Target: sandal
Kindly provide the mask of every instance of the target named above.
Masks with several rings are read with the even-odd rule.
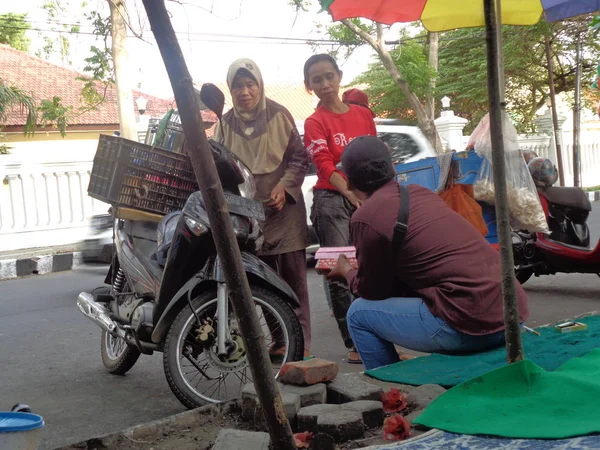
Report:
[[[358,352],[353,348],[347,352],[346,361],[350,364],[362,364],[362,360]]]

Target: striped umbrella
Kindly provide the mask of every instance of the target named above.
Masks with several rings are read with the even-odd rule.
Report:
[[[420,20],[427,30],[437,32],[459,28],[485,26],[483,0],[325,0],[321,0],[322,8],[329,11],[332,15],[334,21],[351,18],[361,17],[373,20],[384,24],[392,24],[398,22],[410,22]],[[502,23],[506,25],[532,25],[538,22],[542,16],[548,21],[560,20],[600,10],[600,0],[502,0]]]
[[[502,121],[504,112],[502,71],[502,58],[499,31],[500,24],[513,25],[534,25],[544,16],[547,21],[556,21],[600,10],[600,0],[320,0],[322,8],[330,12],[334,21],[362,17],[386,24],[419,21],[430,31],[438,32],[459,28],[485,26],[486,34],[488,87],[493,177],[494,181],[496,214],[500,245],[507,357],[509,364],[524,358],[522,349],[514,272],[514,266],[505,174],[504,143]]]

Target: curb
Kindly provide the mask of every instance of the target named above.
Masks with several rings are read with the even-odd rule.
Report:
[[[55,254],[39,255],[21,258],[4,259],[0,260],[0,280],[6,280],[31,275],[41,275],[54,272],[67,271],[74,269],[82,264],[82,252],[68,252]]]
[[[183,430],[203,424],[206,416],[215,416],[224,415],[240,408],[238,401],[233,401],[214,405],[212,404],[208,405],[144,424],[132,427],[124,430],[89,439],[54,449],[57,450],[74,450],[104,448],[118,448],[119,441],[126,440],[132,441],[142,440],[148,437],[161,434],[166,432]]]

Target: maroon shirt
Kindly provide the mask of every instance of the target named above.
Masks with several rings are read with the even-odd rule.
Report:
[[[400,251],[395,254],[392,250],[392,237],[400,203],[400,196],[397,181],[391,181],[372,195],[353,215],[351,223],[351,236],[357,250],[358,270],[352,270],[346,278],[353,293],[369,300],[379,300],[397,296],[420,297],[434,315],[442,319],[455,329],[470,335],[483,335],[493,333],[504,329],[500,261],[499,254],[466,219],[449,208],[436,193],[417,185],[410,185],[410,212],[408,232]],[[521,322],[527,320],[529,315],[526,293],[517,281],[518,304]]]

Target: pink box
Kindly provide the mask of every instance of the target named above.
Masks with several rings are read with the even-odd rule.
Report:
[[[343,254],[348,258],[349,262],[353,268],[358,268],[356,257],[356,251],[355,247],[331,247],[327,248],[320,248],[315,255],[315,259],[317,259],[316,271],[320,274],[327,274],[337,263],[339,256]]]

